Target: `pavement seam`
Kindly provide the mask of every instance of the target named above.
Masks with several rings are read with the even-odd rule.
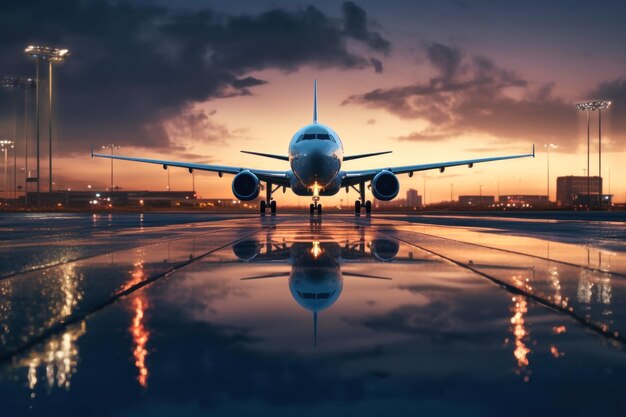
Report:
[[[176,272],[217,251],[232,245],[245,239],[253,235],[276,227],[277,223],[270,226],[263,227],[259,230],[256,230],[225,244],[210,250],[192,259],[185,261],[130,287],[114,294],[106,300],[79,314],[71,315],[54,325],[46,329],[41,333],[22,345],[0,355],[0,364],[4,364],[20,354],[28,350],[52,336],[59,333],[68,327],[83,321],[92,315],[128,296],[140,289],[160,279],[171,275]]]
[[[494,247],[472,242],[468,242],[447,237],[440,236],[423,232],[415,231],[410,231],[410,233],[414,233],[458,243],[470,245],[482,248],[500,251],[508,253],[540,259],[545,261],[558,263],[572,267],[581,268],[592,272],[608,274],[612,276],[618,276],[626,279],[626,273],[610,271],[606,271],[601,269],[591,267],[577,264],[570,262],[527,253],[502,248]],[[357,222],[356,224],[362,227],[364,222]],[[404,222],[408,225],[417,224],[406,221]],[[393,221],[399,221],[398,219]],[[431,224],[425,224],[429,226]]]
[[[125,251],[138,248],[142,248],[156,245],[168,242],[173,242],[188,238],[191,236],[181,236],[174,238],[161,238],[151,243],[143,244],[136,246],[131,245],[130,247],[124,248],[120,248],[112,252],[105,252],[92,255],[87,255],[66,260],[61,262],[53,263],[29,269],[22,270],[5,275],[0,275],[0,281],[11,278],[15,278],[17,276],[34,272],[41,271],[75,262],[77,262],[120,251]],[[222,231],[228,228],[221,228],[205,232],[198,234],[198,236],[204,236],[218,231]]]
[[[483,277],[503,288],[511,293],[526,297],[543,306],[550,309],[566,315],[584,327],[597,333],[606,338],[619,342],[626,346],[626,338],[619,335],[619,333],[610,331],[601,325],[587,321],[582,317],[567,308],[554,304],[541,297],[523,290],[479,270],[469,265],[424,247],[402,238],[386,233],[390,237],[400,241],[443,259]]]

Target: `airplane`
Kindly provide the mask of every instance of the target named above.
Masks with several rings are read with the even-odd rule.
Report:
[[[284,193],[288,186],[297,196],[311,196],[310,214],[322,215],[322,206],[319,202],[321,196],[331,196],[337,194],[343,187],[347,191],[352,187],[359,195],[354,206],[355,214],[359,215],[363,207],[368,215],[372,210],[372,203],[365,198],[366,182],[376,200],[387,201],[394,199],[398,194],[400,186],[397,174],[408,174],[411,178],[414,172],[437,169],[442,172],[449,167],[466,165],[470,168],[479,163],[530,157],[535,157],[535,148],[533,143],[532,153],[515,155],[392,167],[387,167],[359,170],[342,170],[343,162],[391,153],[391,151],[383,151],[363,154],[345,155],[343,144],[338,134],[331,128],[318,122],[317,87],[317,80],[314,80],[313,117],[312,123],[301,128],[293,136],[289,144],[287,155],[280,155],[242,150],[243,153],[289,162],[291,169],[277,170],[264,170],[245,167],[225,166],[151,159],[94,153],[92,144],[91,157],[105,158],[162,165],[163,169],[170,167],[187,168],[191,174],[195,170],[217,172],[221,178],[224,173],[234,175],[232,190],[235,197],[242,201],[256,200],[261,190],[261,182],[265,182],[265,199],[260,202],[260,212],[264,215],[268,209],[274,215],[278,209],[273,194],[282,187]]]

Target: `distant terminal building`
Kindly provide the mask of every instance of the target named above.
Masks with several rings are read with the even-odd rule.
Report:
[[[587,177],[585,176],[565,176],[557,178],[557,204],[564,207],[597,206],[602,187],[602,178],[598,176]],[[600,198],[602,206],[611,205],[611,195],[603,195]]]
[[[483,195],[482,196],[478,195],[460,195],[458,198],[459,206],[468,208],[475,207],[481,207],[490,206],[495,204],[495,196]]]
[[[169,207],[176,206],[177,202],[183,201],[196,200],[196,193],[192,191],[98,191],[91,190],[87,191],[79,191],[65,190],[63,191],[54,191],[51,195],[47,193],[41,193],[42,202],[46,204],[50,202],[52,206],[72,208],[84,208],[88,207],[95,208],[130,207]],[[33,192],[28,192],[28,200],[30,204],[34,204],[37,200],[37,193]],[[25,203],[22,196],[21,204]]]
[[[406,195],[406,203],[407,207],[413,208],[417,208],[422,207],[422,198],[415,189],[408,189]]]
[[[548,195],[501,195],[498,199],[498,206],[508,208],[531,208],[544,207],[549,205]]]

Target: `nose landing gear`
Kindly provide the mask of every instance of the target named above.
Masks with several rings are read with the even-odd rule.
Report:
[[[310,206],[310,214],[313,215],[314,215],[316,211],[318,215],[321,215],[322,213],[322,205],[317,201],[319,201],[319,197],[314,197],[314,203],[311,203]]]
[[[313,203],[310,204],[310,215],[314,215],[316,211],[318,215],[322,215],[322,206],[319,202],[320,198],[319,194],[320,190],[320,187],[317,182],[315,182],[312,188],[313,194]]]

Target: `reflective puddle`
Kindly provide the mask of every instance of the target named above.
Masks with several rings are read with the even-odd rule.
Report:
[[[1,410],[9,415],[278,415],[366,415],[425,413],[439,415],[618,415],[625,408],[626,360],[619,333],[624,324],[623,280],[595,271],[518,254],[507,254],[416,232],[399,221],[363,223],[350,217],[327,216],[322,222],[298,216],[241,220],[213,231],[181,227],[189,234],[170,240],[139,243],[134,247],[0,280],[3,367],[0,382]]]

